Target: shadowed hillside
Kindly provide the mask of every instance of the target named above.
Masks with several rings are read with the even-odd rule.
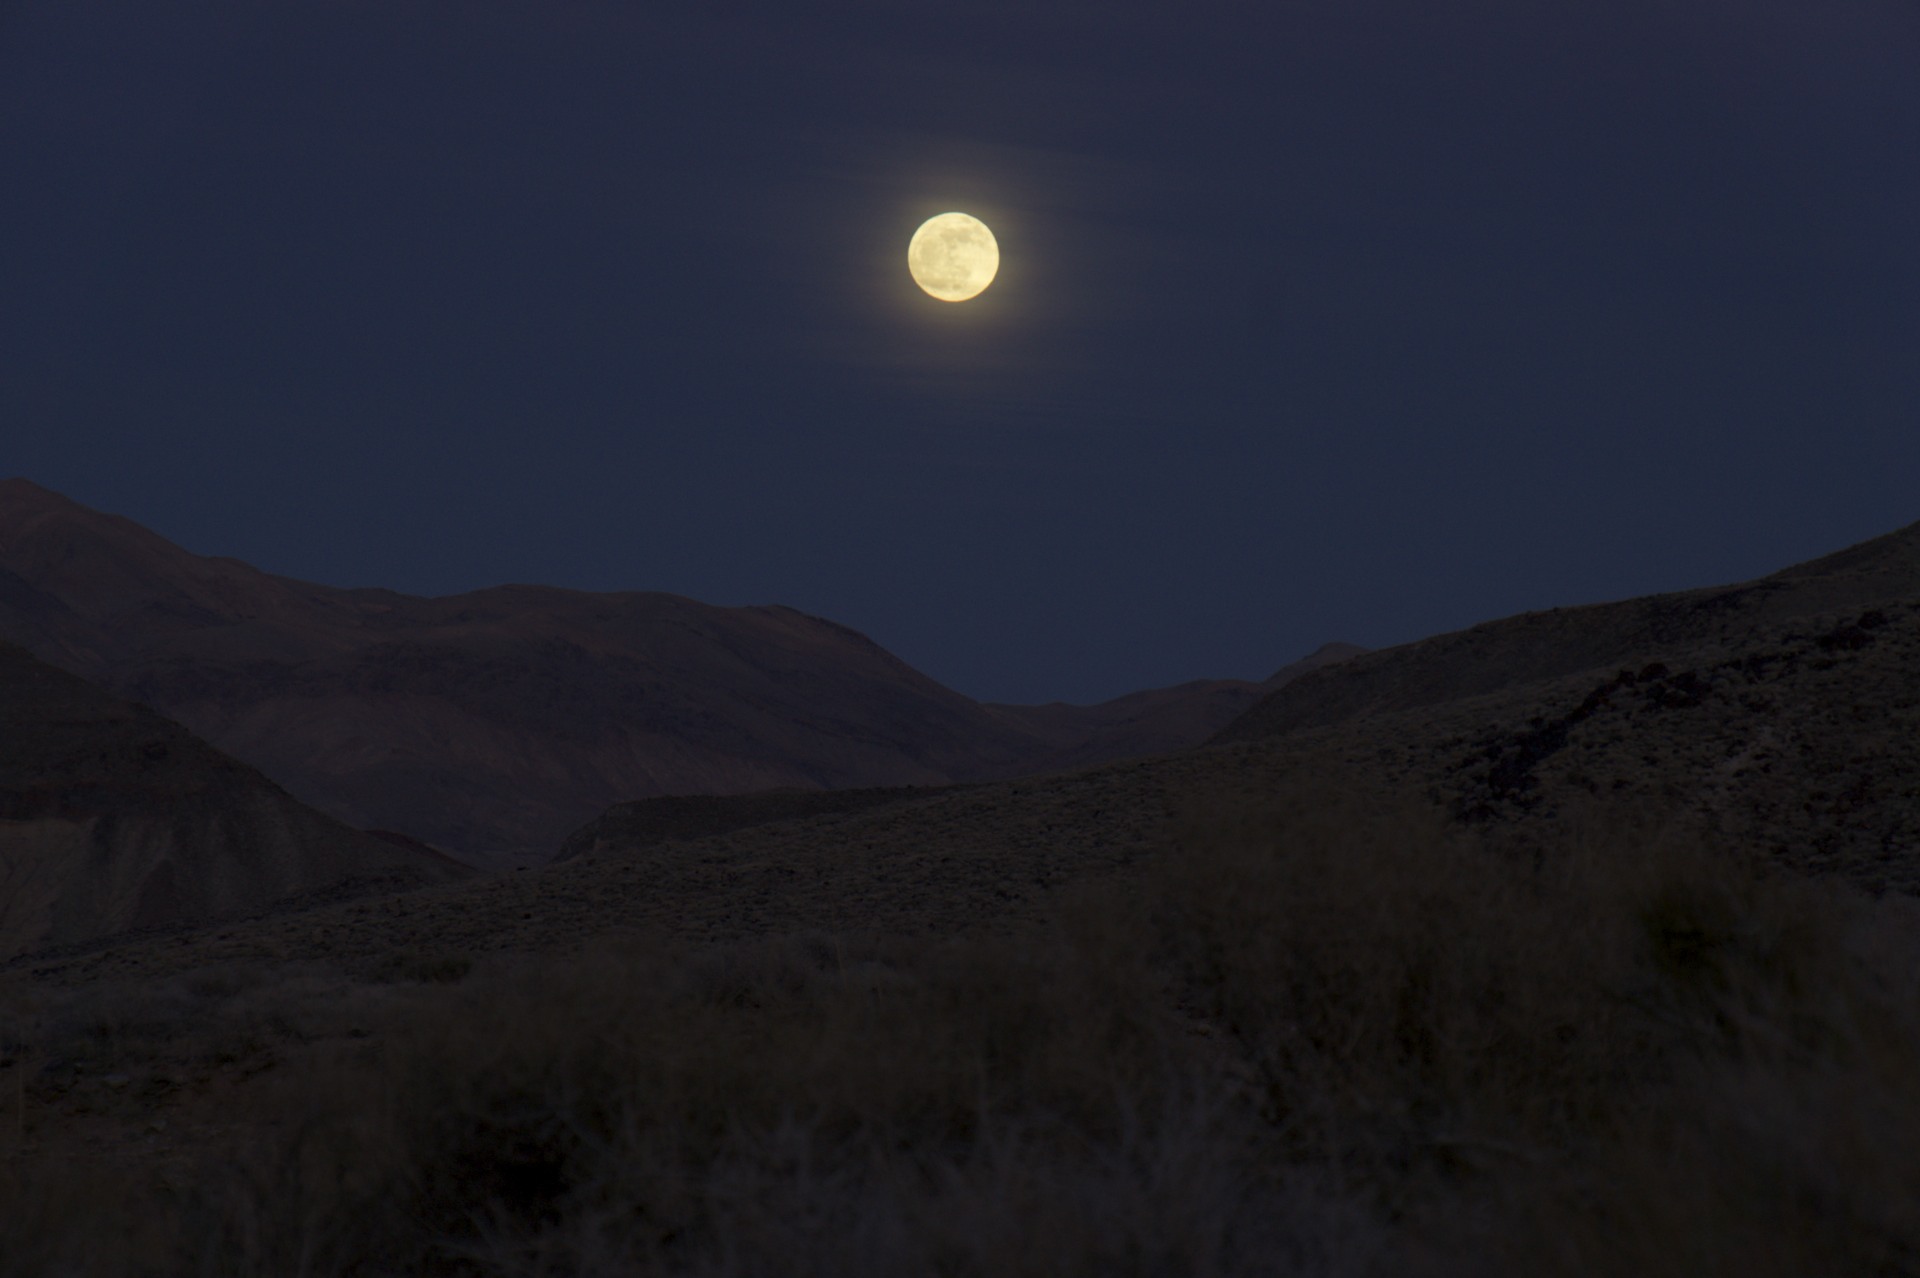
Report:
[[[93,941],[131,929],[176,927],[252,913],[305,896],[407,888],[464,877],[465,869],[430,851],[407,848],[352,830],[301,805],[259,774],[221,755],[167,719],[112,697],[8,644],[0,644],[0,905],[0,955]]]
[[[1633,665],[1717,644],[1725,645],[1796,618],[1861,611],[1886,601],[1920,598],[1920,523],[1839,552],[1745,583],[1521,615],[1358,656],[1331,669],[1309,673],[1270,694],[1221,731],[1214,741],[1246,740],[1331,724],[1366,715],[1433,705],[1606,667]]]
[[[71,979],[95,979],[128,962],[149,973],[206,963],[343,956],[357,968],[376,969],[403,949],[473,954],[557,950],[639,927],[706,944],[804,928],[950,933],[1021,926],[1071,885],[1128,876],[1165,853],[1184,819],[1289,794],[1360,808],[1415,808],[1439,827],[1543,850],[1578,844],[1585,828],[1617,811],[1653,821],[1674,835],[1733,843],[1757,863],[1843,880],[1871,892],[1920,892],[1920,695],[1920,603],[1775,631],[1695,665],[1592,674],[1316,729],[1055,775],[939,789],[875,791],[809,800],[794,794],[663,800],[618,806],[569,840],[569,857],[542,870],[402,897],[379,909],[347,903],[198,939],[192,947],[132,947],[70,965]]]
[[[513,585],[431,600],[371,589],[342,590],[276,577],[236,561],[193,555],[129,521],[92,511],[22,480],[0,481],[0,634],[114,691],[153,706],[285,785],[296,796],[356,826],[397,830],[481,863],[539,863],[574,829],[615,803],[661,795],[952,783],[1181,748],[1203,740],[1257,697],[1259,686],[1228,681],[1152,692],[1099,707],[985,707],[932,681],[850,629],[782,607],[718,608],[664,593],[592,593]]]
[[[1337,664],[1366,651],[1354,644],[1327,643],[1307,657],[1282,668],[1260,683],[1235,680],[1196,681],[1169,688],[1141,691],[1089,707],[1058,703],[1036,706],[990,705],[989,710],[1045,741],[1050,749],[1033,771],[1064,771],[1113,759],[1166,753],[1204,742],[1222,724],[1230,722],[1269,693],[1314,670]]]

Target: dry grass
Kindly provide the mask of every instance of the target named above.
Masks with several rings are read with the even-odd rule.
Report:
[[[1210,822],[1185,863],[1168,865],[1160,889],[1189,1000],[1225,1027],[1257,1070],[1266,1117],[1292,1159],[1335,1171],[1340,1185],[1446,1257],[1446,1271],[1672,1274],[1909,1273],[1920,1263],[1920,925],[1920,911],[1905,897],[1876,902],[1835,884],[1790,880],[1749,860],[1670,836],[1651,818],[1625,824],[1596,809],[1568,823],[1582,837],[1547,849],[1444,828],[1331,813],[1322,802]]]
[[[1053,925],[1034,937],[933,942],[815,932],[698,951],[636,939],[543,959],[421,953],[372,984],[312,971],[178,978],[155,990],[0,991],[8,1085],[61,1060],[122,1074],[127,1124],[173,1102],[136,1103],[149,1074],[191,1059],[280,1062],[229,1093],[248,1116],[238,1139],[210,1140],[192,1174],[160,1178],[135,1160],[61,1158],[61,1124],[36,1119],[28,1156],[0,1171],[0,1248],[6,1273],[272,1275],[1195,1275],[1434,1273],[1690,1274],[1913,1273],[1920,1259],[1920,922],[1911,903],[1766,874],[1749,861],[1595,809],[1550,848],[1302,791],[1290,798],[1191,814],[1180,840],[1144,874],[1064,894]]]

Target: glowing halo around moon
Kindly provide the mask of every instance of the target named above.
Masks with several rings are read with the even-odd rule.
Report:
[[[966,213],[945,212],[928,219],[915,231],[908,248],[908,267],[916,283],[929,295],[944,302],[962,302],[979,295],[994,280],[999,264],[999,249],[993,234],[985,224]]]

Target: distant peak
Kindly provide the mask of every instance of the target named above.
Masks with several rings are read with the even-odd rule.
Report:
[[[101,514],[59,492],[52,490],[23,477],[0,479],[0,507],[27,512],[83,512],[94,515]]]
[[[1761,580],[1787,582],[1840,575],[1881,574],[1891,575],[1903,583],[1910,581],[1920,566],[1920,523],[1913,523],[1893,531],[1847,547],[1841,550],[1780,570]]]
[[[0,480],[0,496],[31,496],[55,498],[64,501],[69,500],[62,495],[23,477],[14,477]]]
[[[1311,654],[1280,669],[1263,681],[1266,686],[1273,687],[1283,684],[1312,670],[1340,663],[1369,651],[1360,645],[1339,641],[1334,641],[1323,644]]]
[[[67,496],[22,477],[0,479],[0,523],[13,528],[30,525],[50,523],[96,527],[123,526],[147,533],[132,522],[89,507]]]

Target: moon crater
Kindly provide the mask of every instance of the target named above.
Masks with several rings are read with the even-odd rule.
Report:
[[[908,267],[916,283],[929,295],[943,302],[962,302],[978,295],[994,280],[1000,260],[997,242],[986,224],[963,212],[946,212],[928,219],[915,231],[908,248]]]

